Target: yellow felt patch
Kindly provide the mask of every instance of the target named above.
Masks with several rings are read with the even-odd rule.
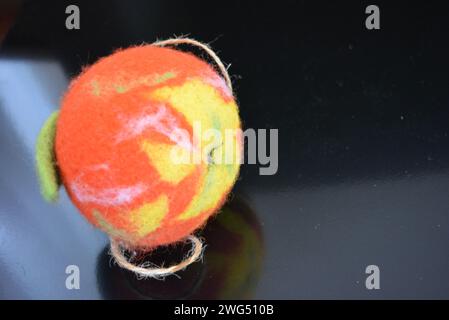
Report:
[[[238,147],[236,132],[240,127],[240,120],[238,114],[238,108],[234,101],[226,102],[215,88],[199,79],[191,79],[180,86],[170,87],[166,86],[156,90],[152,93],[151,98],[157,100],[170,103],[172,107],[184,115],[193,127],[195,123],[200,124],[202,133],[209,129],[214,129],[219,131],[224,142],[214,150],[211,156],[213,163],[208,166],[198,193],[194,197],[185,211],[177,217],[182,220],[193,218],[207,210],[214,209],[225,194],[232,186],[238,174],[240,164],[238,160],[241,155],[241,151]],[[231,139],[226,142],[226,136],[230,134]],[[208,145],[203,143],[203,149]],[[200,140],[204,137],[196,137]]]
[[[102,215],[98,210],[93,210],[92,214],[101,229],[107,233],[114,237],[118,237],[124,239],[130,240],[134,238],[131,235],[124,231],[117,228],[108,222]]]
[[[177,184],[183,179],[187,176],[192,173],[195,167],[194,163],[188,162],[181,163],[173,157],[173,153],[175,145],[170,144],[150,142],[146,140],[142,142],[142,150],[146,153],[150,160],[152,164],[156,169],[160,176],[161,180],[165,181],[170,183]]]
[[[168,102],[178,111],[183,114],[191,125],[195,122],[201,122],[202,130],[216,127],[215,119],[220,122],[222,128],[240,128],[240,120],[238,114],[238,107],[234,101],[226,102],[215,88],[199,79],[192,79],[179,86],[166,86],[158,89],[151,93],[151,98],[163,102]]]
[[[142,237],[148,234],[153,231],[159,227],[161,222],[167,213],[169,208],[168,199],[167,195],[161,195],[158,199],[153,202],[144,204],[139,208],[130,212],[130,220],[137,228],[137,232],[138,236]]]
[[[185,211],[178,216],[178,219],[183,220],[193,218],[207,210],[215,208],[224,195],[229,191],[229,189],[234,183],[238,170],[231,172],[228,171],[225,165],[208,165],[207,172],[199,191],[194,197]]]

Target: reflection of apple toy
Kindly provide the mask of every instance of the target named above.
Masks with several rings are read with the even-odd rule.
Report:
[[[179,273],[179,277],[167,277],[163,283],[154,279],[138,280],[133,274],[109,264],[109,258],[106,249],[100,256],[97,269],[98,282],[104,298],[118,299],[122,298],[161,299],[240,299],[251,298],[260,276],[264,254],[264,246],[261,230],[255,214],[240,200],[233,199],[223,207],[222,212],[209,222],[204,229],[200,232],[201,236],[207,239],[208,246],[203,257],[204,263],[195,265]],[[176,246],[171,252],[176,253],[177,257],[171,256],[172,260],[183,256],[188,248],[184,246]],[[164,256],[164,252],[161,248],[150,255],[153,261]]]
[[[184,43],[200,46],[217,59],[214,53],[205,45],[189,39],[173,39],[154,44],[128,48],[101,59],[73,80],[62,101],[61,110],[52,114],[42,129],[37,142],[36,159],[43,197],[51,201],[57,199],[59,178],[76,206],[91,223],[110,235],[112,252],[119,264],[144,276],[163,276],[184,268],[201,255],[201,242],[191,234],[222,206],[238,175],[241,155],[240,119],[229,81],[223,79],[205,62],[189,53],[162,47],[166,45]],[[192,240],[194,247],[192,255],[177,266],[151,269],[131,264],[124,255],[123,249],[148,252],[155,248],[186,239]],[[213,130],[223,137],[233,134],[226,144],[217,144],[213,150],[205,150],[209,145],[197,134],[196,127],[201,127],[202,131]],[[216,60],[227,80],[228,76],[220,61]],[[229,162],[229,152],[234,152],[233,156]]]
[[[261,229],[260,225],[255,214],[243,202],[237,201],[231,201],[206,229],[203,235],[208,241],[208,251],[205,257],[205,280],[191,298],[224,299],[247,299],[251,297],[259,279],[264,255],[264,246]],[[213,279],[210,283],[207,279]]]

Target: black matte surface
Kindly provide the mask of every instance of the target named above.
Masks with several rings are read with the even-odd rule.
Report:
[[[381,30],[369,31],[364,27],[366,1],[187,2],[163,1],[28,1],[19,4],[0,48],[0,298],[160,298],[215,297],[212,293],[220,276],[216,273],[199,280],[200,266],[186,270],[182,279],[172,278],[162,283],[136,281],[109,264],[106,236],[93,228],[81,217],[64,192],[58,205],[50,205],[41,200],[34,171],[34,143],[40,127],[52,110],[58,109],[59,100],[69,82],[83,67],[118,48],[183,34],[212,44],[224,61],[230,63],[245,128],[279,128],[279,171],[274,176],[259,176],[257,165],[244,165],[234,192],[242,210],[259,220],[249,225],[261,229],[264,252],[259,276],[250,280],[256,283],[253,298],[449,298],[449,7],[441,1],[376,1],[381,10]],[[73,2],[81,8],[81,30],[65,30],[65,7]],[[379,265],[381,273],[381,290],[365,289],[365,267],[371,264]],[[81,290],[67,290],[65,268],[71,264],[79,265],[81,272]],[[220,240],[207,249],[220,248]],[[208,226],[212,233],[217,224]],[[222,239],[222,245],[233,245]]]

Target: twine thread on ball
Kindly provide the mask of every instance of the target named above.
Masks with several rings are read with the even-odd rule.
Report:
[[[116,263],[121,267],[135,273],[135,274],[141,278],[149,278],[162,279],[184,269],[189,265],[199,260],[202,256],[203,250],[205,247],[199,239],[196,236],[192,235],[185,240],[192,243],[192,247],[184,260],[177,264],[169,267],[159,267],[149,268],[146,263],[139,265],[134,264],[124,255],[125,249],[117,241],[111,238],[110,240],[111,254],[114,258]]]
[[[193,235],[189,235],[185,240],[192,243],[192,247],[191,249],[183,260],[177,264],[167,267],[148,267],[149,263],[145,263],[138,265],[131,262],[132,261],[125,256],[125,248],[120,245],[120,243],[112,238],[110,238],[110,255],[114,258],[116,263],[121,267],[134,273],[140,278],[146,278],[163,279],[167,276],[176,275],[176,272],[181,271],[191,264],[201,259],[205,247],[200,240],[200,239]],[[233,95],[233,89],[230,77],[226,67],[214,51],[206,44],[190,38],[173,38],[171,39],[163,40],[154,42],[152,45],[164,47],[165,46],[176,46],[182,44],[186,44],[198,47],[206,52],[213,60],[224,78],[225,82]]]
[[[227,85],[232,93],[233,93],[232,81],[231,80],[228,72],[226,68],[221,60],[216,53],[212,50],[210,46],[206,44],[190,38],[173,38],[171,39],[163,40],[154,42],[153,45],[161,46],[162,47],[171,45],[176,46],[182,44],[187,44],[198,47],[206,52],[213,60],[216,64],[218,68],[225,80]]]

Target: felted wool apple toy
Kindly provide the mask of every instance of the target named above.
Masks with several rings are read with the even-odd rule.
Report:
[[[37,170],[43,197],[50,202],[57,201],[59,184],[63,184],[72,201],[88,221],[108,234],[111,240],[111,251],[119,265],[142,276],[163,277],[182,269],[199,258],[202,251],[201,241],[191,234],[221,208],[237,178],[242,154],[241,124],[229,77],[225,67],[209,47],[192,39],[178,38],[119,50],[88,67],[72,81],[62,100],[60,110],[53,113],[43,126],[37,140],[36,149]],[[165,268],[151,268],[135,265],[124,254],[125,250],[149,252],[154,248],[190,239],[194,247],[188,257],[177,265]],[[204,49],[214,60],[222,76],[209,64],[192,54],[168,47],[179,44],[191,44]],[[222,137],[232,138],[210,145],[202,133],[212,131]]]

